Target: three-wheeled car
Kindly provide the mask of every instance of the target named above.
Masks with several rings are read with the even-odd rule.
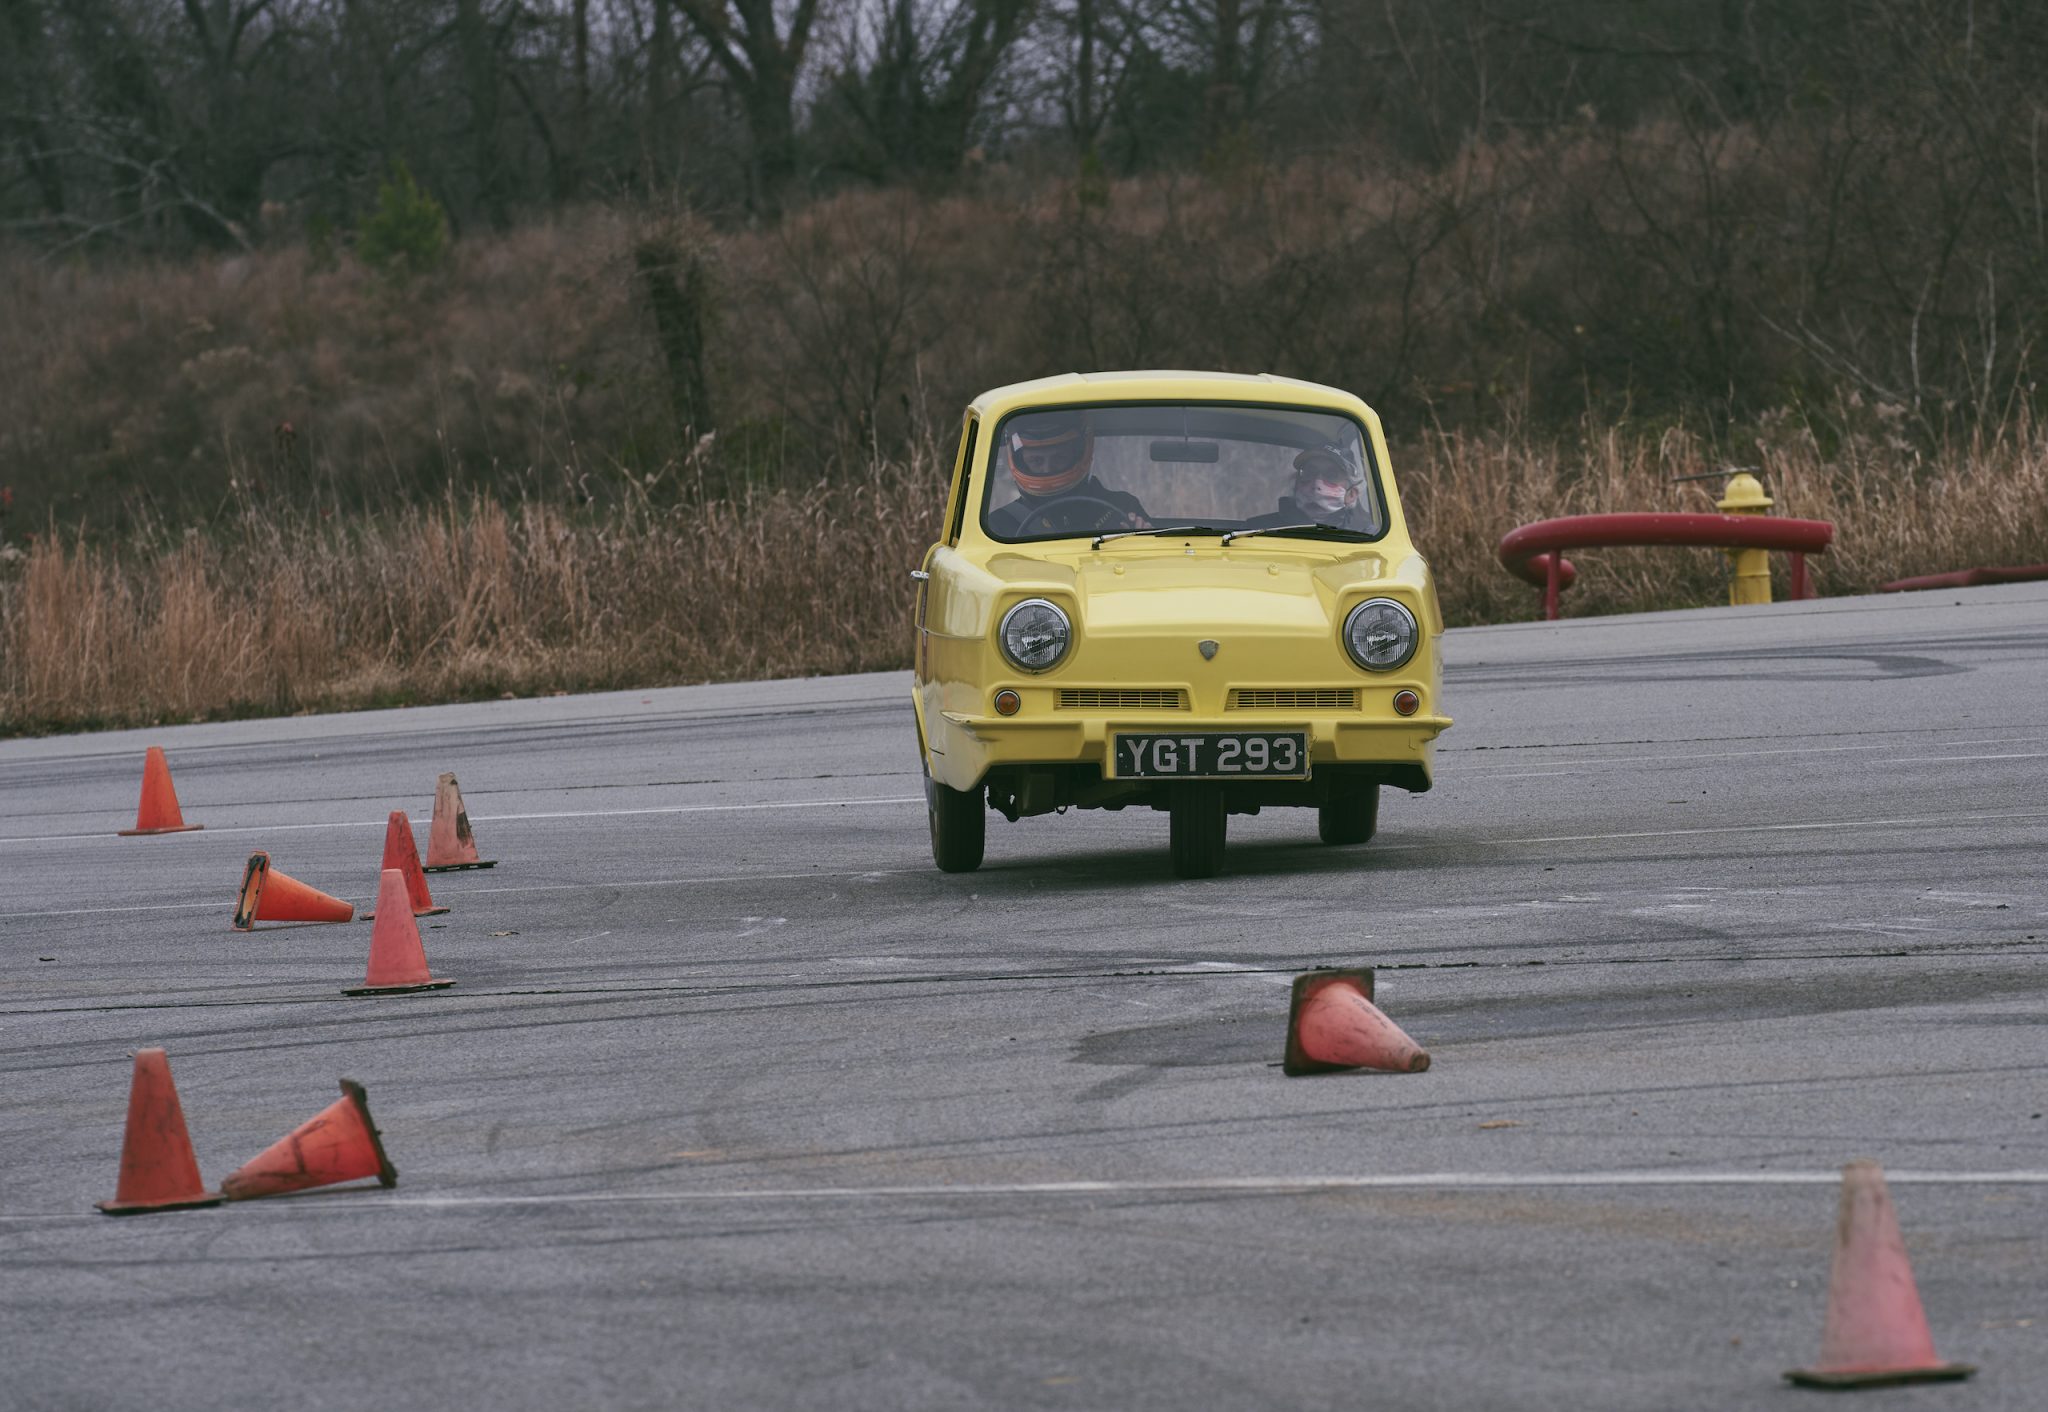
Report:
[[[916,571],[915,706],[934,860],[946,872],[972,871],[983,861],[988,813],[1011,820],[1065,810],[1147,808],[1169,813],[1172,868],[1181,877],[1207,877],[1220,870],[1229,816],[1278,807],[1315,808],[1324,843],[1358,845],[1374,835],[1382,784],[1420,793],[1431,786],[1433,739],[1452,723],[1441,710],[1441,616],[1429,568],[1409,539],[1377,414],[1347,391],[1279,377],[1185,372],[1122,372],[1054,377],[990,390],[967,408],[940,540]]]

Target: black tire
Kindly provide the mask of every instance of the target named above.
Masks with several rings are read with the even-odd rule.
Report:
[[[982,790],[959,791],[927,778],[926,782],[931,845],[935,864],[944,873],[966,873],[978,869],[984,858],[987,814]]]
[[[1170,852],[1174,875],[1185,879],[1212,878],[1221,871],[1227,832],[1228,817],[1222,787],[1210,784],[1185,784],[1177,790],[1170,803]]]
[[[1369,841],[1376,831],[1380,784],[1374,783],[1337,794],[1318,809],[1319,834],[1323,843],[1329,845],[1357,845]]]

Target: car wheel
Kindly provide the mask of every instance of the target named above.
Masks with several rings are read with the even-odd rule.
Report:
[[[1169,806],[1171,859],[1174,875],[1183,878],[1208,878],[1220,873],[1227,831],[1227,813],[1222,789],[1216,785],[1188,784],[1177,790]]]
[[[1323,843],[1330,845],[1357,845],[1369,841],[1376,831],[1380,787],[1378,782],[1335,795],[1318,809],[1319,834]]]
[[[947,873],[972,872],[980,866],[984,857],[987,813],[982,790],[959,791],[927,778],[926,785],[932,854],[937,867]]]

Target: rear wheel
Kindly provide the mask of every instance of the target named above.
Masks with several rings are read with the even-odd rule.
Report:
[[[958,791],[928,778],[926,783],[931,844],[935,863],[942,872],[963,873],[977,870],[984,858],[987,813],[982,790]]]
[[[1169,804],[1171,860],[1174,874],[1183,879],[1214,877],[1221,869],[1227,831],[1227,813],[1222,788],[1216,785],[1191,783],[1179,787]]]
[[[1365,843],[1372,838],[1376,830],[1380,785],[1375,783],[1336,794],[1318,809],[1319,834],[1323,843],[1330,845],[1353,845]]]

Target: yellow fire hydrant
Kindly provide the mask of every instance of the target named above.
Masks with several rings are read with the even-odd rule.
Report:
[[[1724,549],[1732,563],[1729,597],[1730,605],[1767,604],[1772,601],[1768,551],[1759,548]],[[1757,477],[1746,472],[1736,474],[1728,481],[1722,498],[1716,504],[1721,512],[1733,514],[1765,514],[1774,503]]]

